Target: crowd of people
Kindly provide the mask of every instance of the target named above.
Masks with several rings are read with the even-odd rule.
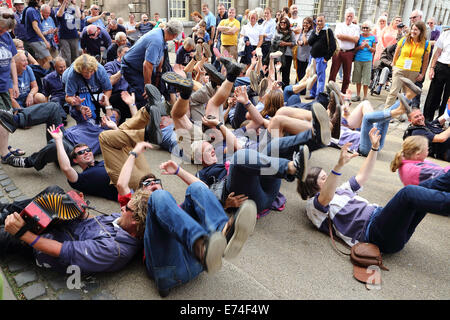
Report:
[[[379,18],[375,26],[368,20],[359,24],[353,8],[345,10],[345,20],[333,29],[328,26],[325,14],[302,18],[296,4],[275,13],[270,7],[250,9],[238,16],[235,8],[219,4],[216,17],[206,3],[190,16],[196,24],[188,34],[179,20],[162,21],[156,12],[152,21],[143,13],[139,22],[130,14],[128,23],[94,4],[87,10],[84,0],[52,0],[48,2],[15,0],[14,9],[0,8],[0,150],[2,163],[19,168],[33,168],[39,170],[56,161],[71,187],[83,193],[119,202],[121,214],[93,217],[88,214],[68,223],[54,225],[41,235],[32,233],[19,213],[32,199],[0,206],[0,255],[16,252],[34,256],[40,264],[62,271],[70,265],[78,265],[84,273],[116,271],[143,249],[145,268],[163,297],[171,289],[194,278],[203,271],[214,273],[222,267],[222,260],[237,257],[258,220],[272,210],[284,210],[286,199],[280,191],[282,181],[292,182],[305,204],[307,216],[320,231],[327,232],[330,219],[337,236],[350,246],[362,241],[378,245],[382,252],[393,253],[402,249],[427,213],[448,215],[450,206],[450,167],[442,167],[425,159],[429,156],[450,162],[450,129],[446,127],[450,117],[450,31],[437,29],[433,17],[425,25],[421,10],[413,10],[408,24],[398,16],[388,22],[387,13]],[[411,123],[404,135],[404,144],[390,166],[405,185],[384,207],[373,204],[357,195],[372,173],[379,153],[383,148],[391,119],[407,117]],[[46,146],[26,157],[25,151],[8,145],[8,137],[19,128],[26,128],[46,123]],[[330,173],[309,163],[311,152],[331,146],[341,149],[339,159]],[[179,205],[160,179],[165,175],[177,175],[187,186],[184,201]],[[160,164],[160,173],[152,172],[143,153],[156,145],[167,151],[169,160]],[[367,157],[358,173],[343,184],[339,180],[343,166],[358,155]],[[368,101],[369,87],[371,94],[380,94],[383,88],[389,91],[384,106],[376,108]],[[419,104],[423,83],[427,74],[432,82],[422,111]],[[194,175],[182,168],[186,164],[199,164],[202,168]],[[65,193],[59,186],[50,186],[39,194],[48,192]],[[175,44],[176,60],[170,62],[169,43]],[[356,95],[349,90],[351,83],[356,84]],[[342,71],[342,86],[335,80]],[[77,122],[68,128],[68,119]],[[332,66],[327,80],[328,63]]]

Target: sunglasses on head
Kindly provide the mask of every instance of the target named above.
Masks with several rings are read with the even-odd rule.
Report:
[[[2,18],[7,19],[13,19],[15,18],[13,14],[6,13],[2,13]]]
[[[91,152],[91,149],[90,148],[86,148],[82,150],[76,152],[77,155],[82,155],[88,152]]]
[[[149,180],[145,180],[143,183],[143,186],[146,187],[150,185],[157,184],[161,185],[161,180],[159,179],[153,179]]]

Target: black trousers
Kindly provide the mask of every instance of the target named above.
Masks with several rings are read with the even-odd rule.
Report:
[[[28,163],[32,166],[38,171],[42,169],[49,163],[58,162],[56,145],[53,139],[52,139],[39,151],[32,154],[27,158]],[[74,146],[70,141],[63,137],[62,142],[63,140],[63,145],[67,155],[69,156]]]
[[[282,81],[284,86],[290,85],[290,74],[292,63],[292,56],[284,56],[284,62],[281,68],[282,77]]]
[[[430,85],[427,97],[425,103],[423,112],[424,116],[427,121],[431,121],[434,119],[435,111],[438,110],[438,116],[440,116],[444,113],[447,102],[450,96],[450,66],[437,62],[435,69],[435,75]]]

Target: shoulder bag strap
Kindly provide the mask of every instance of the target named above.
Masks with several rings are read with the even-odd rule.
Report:
[[[345,255],[350,256],[350,253],[345,252],[339,249],[336,245],[333,235],[332,220],[330,215],[328,213],[328,222],[329,234],[334,248],[337,252]]]
[[[95,104],[96,122],[99,123],[100,121],[100,110],[102,107],[98,100],[95,98],[94,94],[91,89],[90,86],[86,80],[82,75],[81,77],[89,92],[93,100],[94,106]]]

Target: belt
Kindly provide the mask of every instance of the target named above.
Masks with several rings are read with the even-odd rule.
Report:
[[[354,48],[352,49],[346,50],[340,49],[340,52],[345,52],[343,53],[348,52],[356,50]]]

